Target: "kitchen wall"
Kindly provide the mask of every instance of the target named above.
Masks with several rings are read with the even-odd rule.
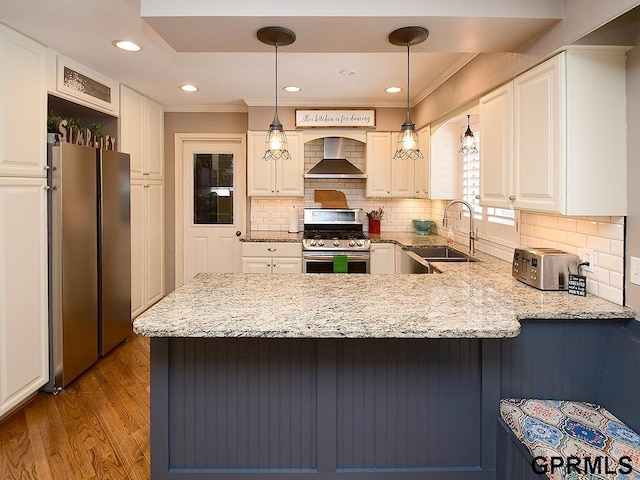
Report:
[[[631,256],[640,257],[640,187],[640,134],[640,90],[640,36],[640,21],[636,20],[635,25],[636,36],[635,47],[627,54],[627,129],[628,173],[627,178],[628,204],[626,252],[627,256],[626,269],[630,271],[629,260]],[[636,312],[640,312],[640,286],[630,283],[630,274],[626,277],[626,305],[632,307]]]
[[[164,118],[164,176],[165,180],[164,184],[165,194],[164,198],[165,214],[165,294],[171,293],[175,288],[175,133],[237,133],[246,134],[248,122],[248,113],[226,113],[198,112],[182,113],[166,112]]]
[[[300,226],[302,230],[302,208],[321,207],[321,204],[314,202],[314,190],[319,189],[327,189],[338,190],[344,193],[350,208],[362,208],[366,213],[383,206],[385,212],[381,226],[381,232],[403,232],[414,231],[411,221],[415,218],[430,218],[430,201],[419,199],[396,199],[366,198],[366,180],[362,179],[305,179],[305,197],[294,199],[251,199],[251,230],[264,230],[287,231],[289,226],[289,210],[294,205],[299,208]],[[356,140],[347,139],[346,154],[347,158],[361,170],[366,171],[365,162],[365,144]],[[307,171],[322,159],[323,153],[323,139],[318,139],[305,143],[305,171]],[[365,221],[364,229],[368,231],[368,226]]]

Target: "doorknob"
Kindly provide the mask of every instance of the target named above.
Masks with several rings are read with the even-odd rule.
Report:
[[[242,232],[241,234],[241,230],[240,232],[239,230],[235,232],[235,234],[237,237],[241,236]]]

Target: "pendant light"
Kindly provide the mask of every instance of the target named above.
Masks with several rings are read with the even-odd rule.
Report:
[[[277,101],[278,91],[278,46],[285,46],[291,44],[295,41],[296,37],[293,31],[282,27],[272,26],[260,29],[257,33],[257,37],[261,42],[275,47],[275,110],[274,117],[266,137],[265,146],[265,152],[262,158],[266,160],[290,159],[291,157],[288,151],[287,139],[281,123],[278,117],[278,105]]]
[[[474,135],[470,128],[470,115],[467,115],[468,119],[468,124],[467,129],[461,139],[461,147],[459,152],[465,154],[471,154],[478,153],[477,143],[476,143]]]
[[[393,157],[395,159],[414,159],[423,158],[423,154],[419,150],[418,140],[415,125],[412,121],[410,115],[410,97],[409,92],[410,74],[410,46],[421,43],[428,38],[429,33],[426,28],[412,26],[414,27],[403,27],[392,32],[389,36],[390,43],[400,46],[406,45],[407,49],[407,113],[405,122],[402,126],[398,137],[396,151]]]

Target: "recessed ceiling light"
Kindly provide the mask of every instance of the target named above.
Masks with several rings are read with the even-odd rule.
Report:
[[[196,86],[188,84],[186,84],[181,86],[180,85],[180,89],[186,92],[194,92],[198,91],[198,88]]]
[[[141,47],[135,43],[130,41],[124,40],[118,40],[113,42],[113,45],[120,49],[131,52],[137,52],[141,50]]]
[[[399,87],[398,87],[392,86],[394,87],[389,87],[385,89],[385,92],[390,93],[398,93],[402,91],[403,90]]]
[[[351,76],[356,74],[356,71],[352,69],[344,69],[346,70],[341,70],[339,73],[344,76]]]
[[[300,92],[301,90],[301,88],[297,86],[287,86],[283,87],[283,90],[289,92]]]

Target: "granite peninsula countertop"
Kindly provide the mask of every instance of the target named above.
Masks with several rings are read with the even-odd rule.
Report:
[[[439,264],[442,274],[393,275],[220,274],[201,273],[153,306],[133,321],[136,334],[153,337],[246,337],[303,338],[501,338],[518,336],[522,319],[606,319],[635,318],[635,311],[594,296],[580,297],[563,292],[542,292],[519,282],[511,276],[510,263],[479,252],[479,262]],[[381,236],[372,235],[373,242],[393,242],[404,246],[442,243],[442,237],[405,234],[388,234]],[[260,241],[283,241],[272,237],[263,237]]]

